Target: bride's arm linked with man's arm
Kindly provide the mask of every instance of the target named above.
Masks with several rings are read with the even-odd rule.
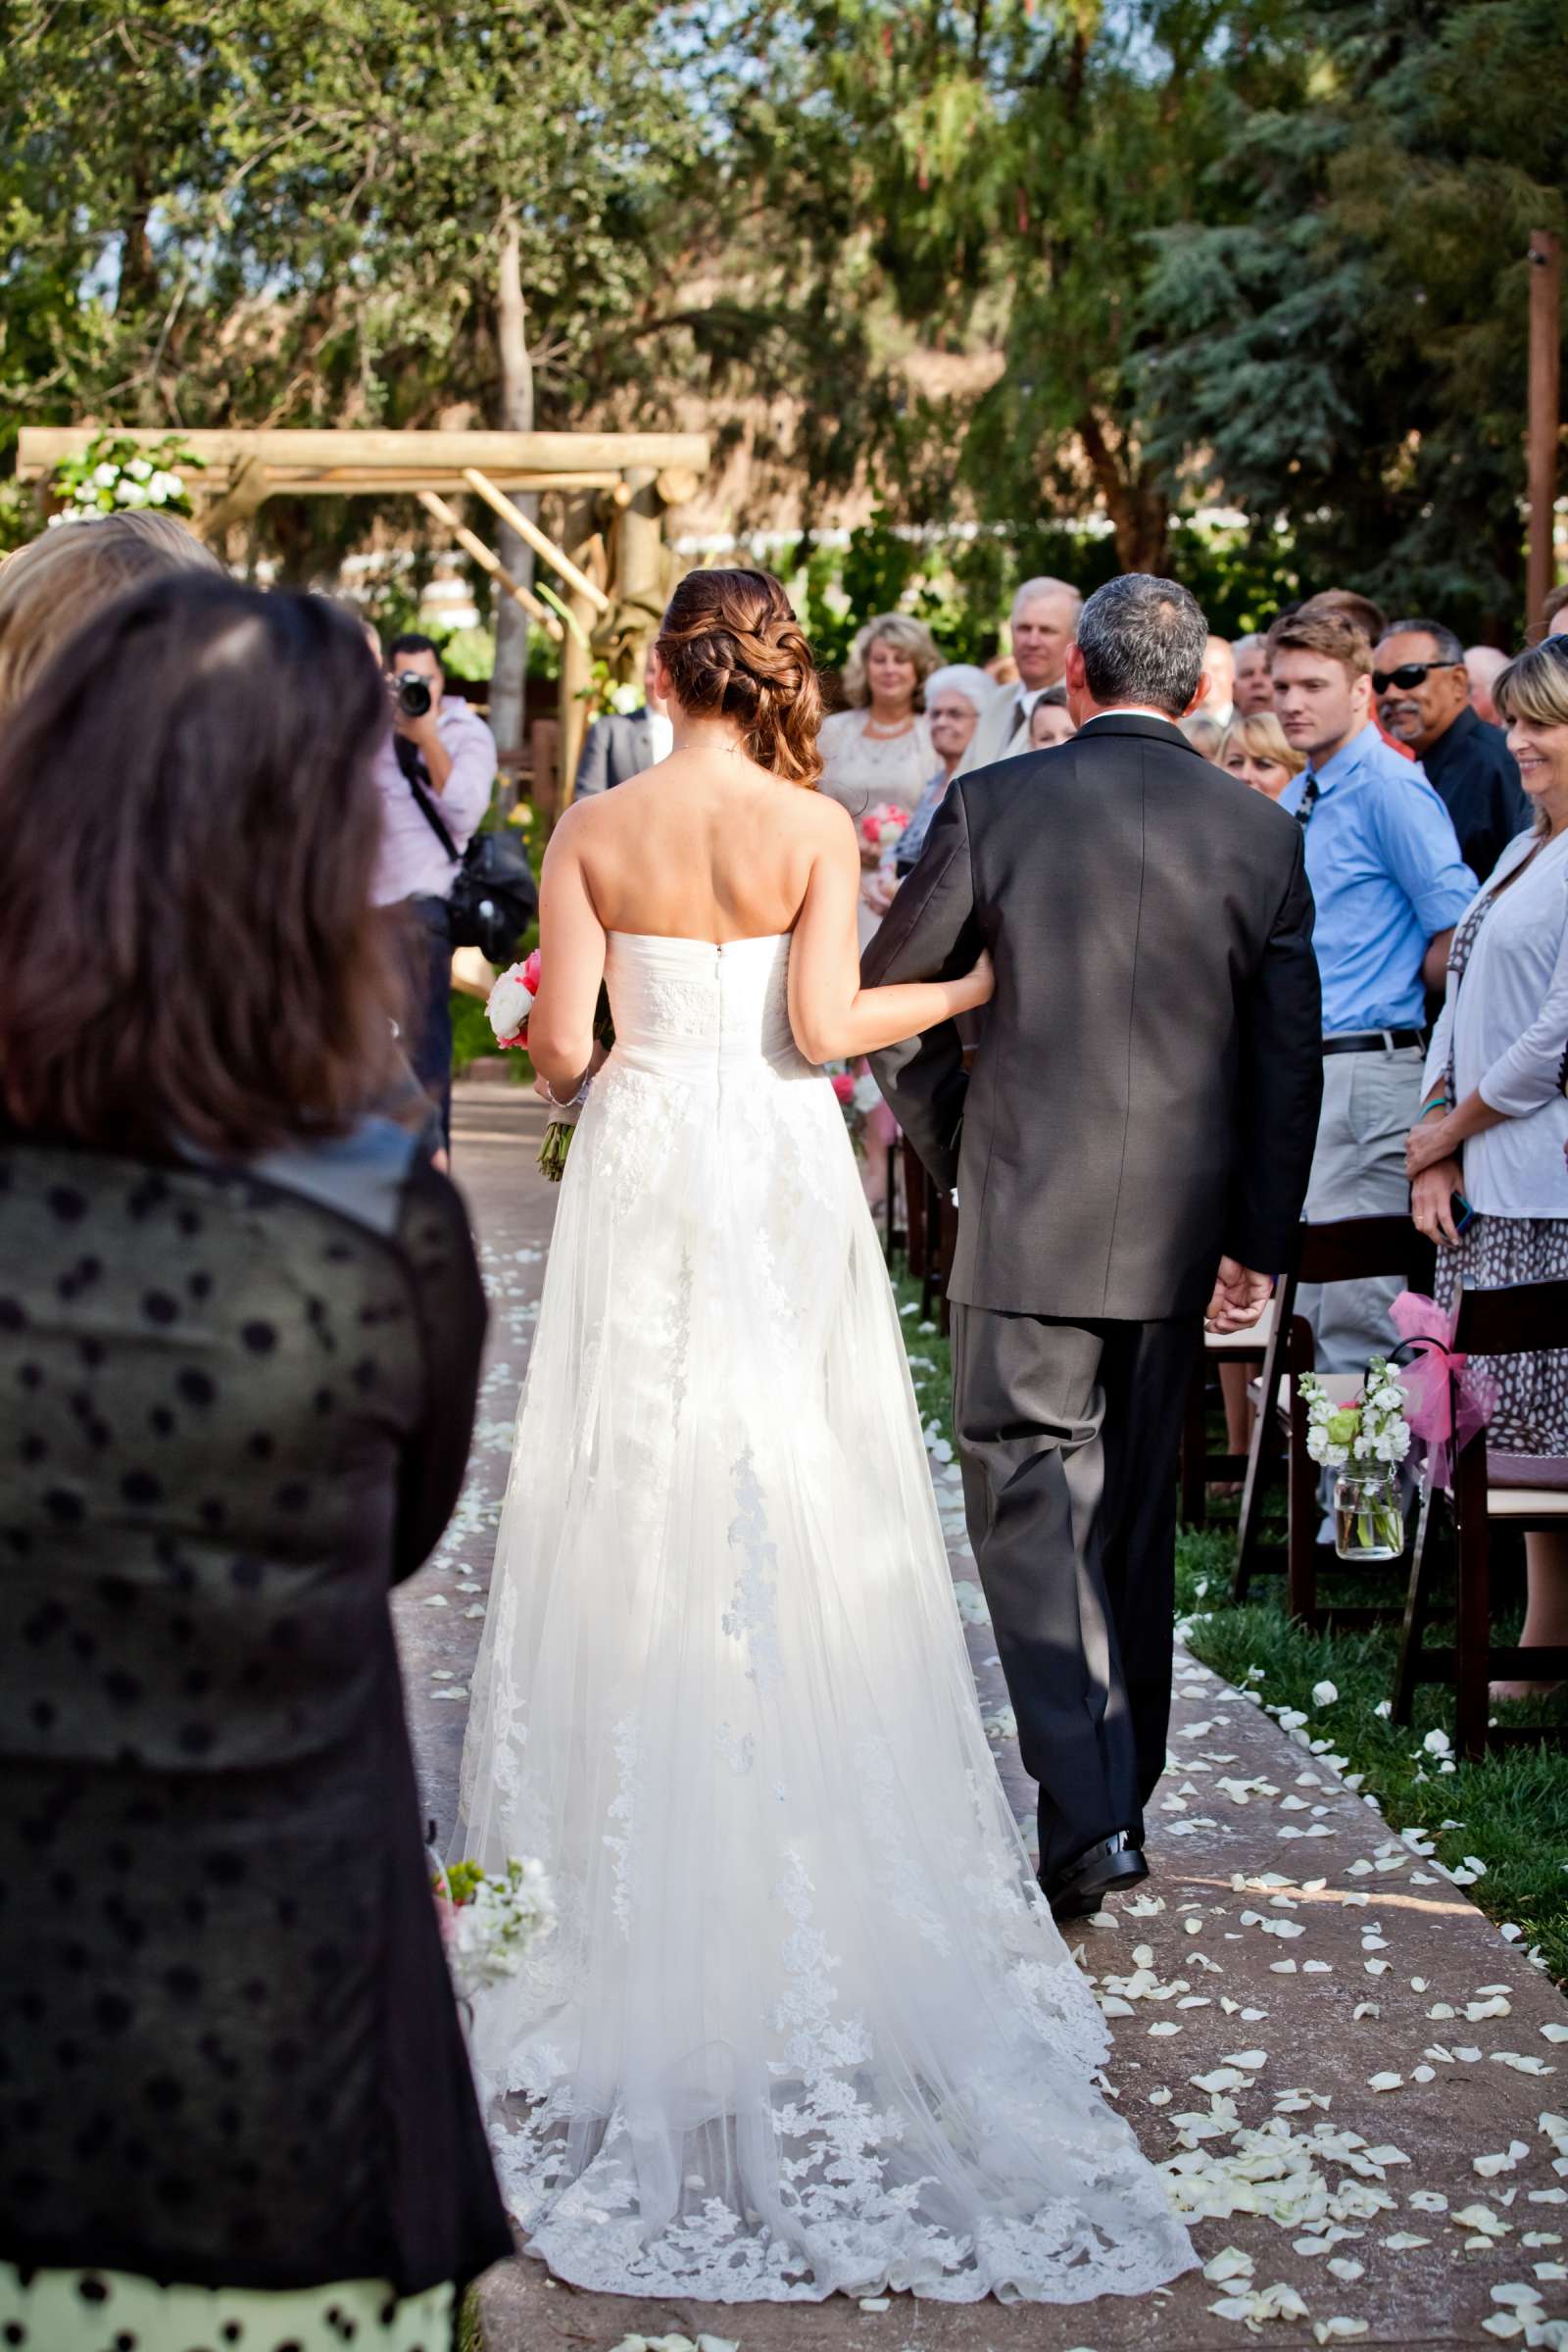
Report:
[[[990,959],[975,937],[963,970],[951,976],[880,986],[863,985],[856,923],[862,875],[854,823],[843,808],[823,804],[825,841],[814,861],[795,931],[790,970],[790,1016],[796,1043],[808,1059],[817,1063],[872,1054],[948,1023],[990,1001],[994,983]]]

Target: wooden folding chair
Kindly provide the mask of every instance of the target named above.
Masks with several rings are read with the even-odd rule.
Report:
[[[1207,1449],[1206,1423],[1209,1377],[1224,1363],[1264,1364],[1273,1329],[1276,1301],[1271,1298],[1257,1323],[1246,1331],[1230,1334],[1202,1333],[1185,1403],[1180,1461],[1180,1515],[1184,1524],[1200,1528],[1206,1521],[1206,1489],[1209,1482],[1246,1476],[1252,1456],[1249,1453],[1211,1452]]]
[[[1276,1286],[1274,1320],[1258,1388],[1258,1405],[1243,1496],[1233,1599],[1244,1600],[1253,1575],[1284,1566],[1289,1613],[1314,1630],[1330,1614],[1339,1625],[1366,1625],[1397,1612],[1362,1606],[1332,1606],[1319,1614],[1317,1595],[1318,1468],[1306,1450],[1306,1411],[1299,1385],[1301,1373],[1314,1370],[1314,1346],[1310,1325],[1295,1312],[1299,1285],[1384,1277],[1400,1277],[1409,1289],[1430,1293],[1435,1265],[1434,1250],[1405,1215],[1349,1218],[1300,1226],[1296,1262]],[[1260,1544],[1263,1497],[1283,1455],[1287,1490],[1287,1540],[1282,1558],[1271,1558]],[[1360,1392],[1364,1370],[1321,1376],[1329,1395],[1347,1403]],[[1391,1328],[1388,1351],[1398,1343]]]
[[[1497,1645],[1492,1635],[1490,1534],[1494,1527],[1568,1534],[1568,1463],[1531,1464],[1531,1458],[1487,1454],[1484,1431],[1456,1456],[1450,1500],[1425,1494],[1410,1576],[1393,1700],[1393,1720],[1409,1723],[1418,1683],[1446,1682],[1455,1690],[1456,1742],[1465,1758],[1481,1757],[1492,1744],[1568,1738],[1561,1726],[1491,1726],[1490,1686],[1494,1677],[1568,1678],[1568,1645]],[[1455,1336],[1455,1351],[1473,1358],[1562,1348],[1568,1342],[1568,1280],[1463,1294]],[[1434,1612],[1434,1506],[1452,1519],[1457,1565],[1456,1632],[1453,1645],[1427,1649],[1423,1636]],[[1562,1483],[1529,1483],[1534,1475]]]

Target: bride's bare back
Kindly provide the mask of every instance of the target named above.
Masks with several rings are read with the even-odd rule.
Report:
[[[965,980],[860,990],[857,932],[860,863],[853,824],[842,808],[808,788],[819,764],[814,746],[819,700],[808,649],[779,583],[759,572],[693,572],[676,588],[659,642],[655,682],[672,709],[676,748],[666,760],[612,791],[571,808],[555,830],[540,876],[541,986],[529,1022],[529,1053],[540,1075],[561,1100],[591,1067],[593,1016],[612,932],[714,943],[791,933],[790,1014],[797,1045],[813,1061],[871,1053],[987,1001],[992,987],[986,959]]]
[[[842,808],[812,792],[780,781],[749,760],[736,745],[674,752],[660,765],[572,810],[573,846],[595,912],[607,931],[726,942],[794,930],[816,858],[840,845],[856,856]]]

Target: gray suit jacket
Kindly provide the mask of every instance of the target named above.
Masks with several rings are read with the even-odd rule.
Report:
[[[577,798],[607,790],[630,779],[653,763],[653,746],[647,707],[628,714],[609,714],[594,721],[587,731],[578,763],[574,793]]]
[[[863,958],[866,985],[961,974],[989,947],[998,974],[971,1075],[952,1023],[871,1057],[891,1107],[940,1185],[957,1187],[961,1216],[949,1296],[976,1306],[1074,1319],[1160,1320],[1202,1310],[1222,1252],[1265,1273],[1287,1266],[1312,1159],[1321,1091],[1319,988],[1299,825],[1200,758],[1166,721],[1132,713],[1095,719],[1070,742],[954,780],[922,852]]]

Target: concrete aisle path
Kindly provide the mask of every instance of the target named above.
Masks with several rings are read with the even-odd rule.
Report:
[[[1264,2343],[1568,2347],[1568,2006],[1525,1956],[1344,1782],[1330,1760],[1334,1703],[1289,1735],[1241,1693],[1180,1657],[1169,1770],[1154,1804],[1150,1886],[1073,1937],[1114,2025],[1110,2084],[1152,2160],[1170,2161],[1203,2261],[1224,2276],[1190,2276],[1152,2300],[1069,2307],[943,2306],[897,2296],[880,2312],[836,2298],[824,2305],[699,2306],[592,2295],[552,2282],[527,2260],[492,2271],[481,2291],[486,2352],[610,2352],[630,2334],[710,2333],[750,2352],[1099,2352],[1157,2342],[1162,2352],[1240,2344],[1261,2324]],[[541,1122],[528,1099],[490,1086],[461,1091],[456,1167],[479,1221],[494,1318],[480,1427],[465,1500],[437,1560],[397,1600],[415,1739],[428,1808],[445,1834],[452,1822],[466,1680],[477,1639],[517,1386],[525,1366],[555,1198],[532,1170]],[[1033,1794],[1018,1766],[989,1625],[971,1615],[966,1634],[1001,1767],[1023,1819]],[[978,1608],[955,1477],[936,1464],[960,1607]]]

